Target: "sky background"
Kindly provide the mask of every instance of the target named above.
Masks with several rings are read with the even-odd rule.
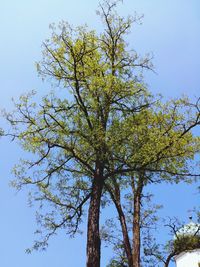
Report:
[[[192,98],[200,95],[200,0],[124,0],[124,4],[119,6],[119,13],[125,15],[137,13],[144,14],[143,26],[134,26],[129,37],[129,45],[142,54],[149,52],[154,54],[153,62],[157,74],[153,73],[146,73],[146,80],[153,93],[162,93],[166,98],[177,97],[185,93]],[[37,75],[34,63],[41,58],[41,45],[50,32],[48,27],[50,23],[66,20],[76,26],[86,23],[92,28],[100,29],[100,22],[95,13],[99,2],[95,0],[32,0],[28,1],[22,0],[0,0],[0,107],[12,110],[11,97],[17,98],[20,94],[36,88],[42,96],[51,88],[47,83],[43,83]],[[34,209],[29,208],[27,204],[27,189],[17,194],[13,188],[9,187],[9,182],[12,178],[11,170],[23,153],[16,143],[4,138],[0,140],[0,210],[1,214],[0,227],[0,266],[7,267],[15,266],[20,267],[80,267],[85,266],[85,236],[80,236],[75,239],[69,239],[62,231],[57,237],[53,238],[47,251],[43,253],[34,252],[31,256],[24,253],[25,249],[30,246],[35,237],[33,233],[36,228],[34,216]],[[197,185],[184,185],[172,186],[162,185],[153,189],[155,196],[155,202],[163,204],[164,208],[161,213],[164,216],[176,216],[186,221],[188,216],[188,210],[199,205],[199,197],[197,193]],[[101,266],[105,267],[108,260],[112,255],[110,250],[103,248]],[[1,118],[1,126],[6,127],[5,122]],[[196,133],[200,133],[199,128]]]

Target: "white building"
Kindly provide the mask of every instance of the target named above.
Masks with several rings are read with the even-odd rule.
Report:
[[[176,265],[178,267],[200,267],[200,249],[196,250],[195,250],[187,252],[182,253],[175,257]]]
[[[179,267],[200,267],[200,248],[192,250],[184,252],[183,252],[176,256],[175,257],[176,266]],[[182,228],[176,233],[177,237],[189,237],[198,236],[200,239],[200,224],[196,224],[192,222],[189,223]]]

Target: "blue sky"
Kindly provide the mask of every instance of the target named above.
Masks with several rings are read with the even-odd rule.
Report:
[[[125,15],[132,14],[136,11],[140,14],[144,14],[143,26],[134,26],[129,37],[130,45],[142,54],[151,51],[154,55],[154,63],[157,74],[151,73],[146,74],[146,80],[151,90],[155,93],[161,93],[166,97],[176,97],[186,93],[192,97],[200,95],[200,0],[150,0],[124,0],[124,5],[119,6],[120,13]],[[51,86],[42,82],[37,76],[34,64],[41,56],[41,45],[43,40],[48,37],[49,31],[48,25],[53,22],[57,22],[61,20],[66,20],[75,25],[86,23],[92,28],[99,29],[99,20],[96,16],[95,11],[98,4],[98,0],[39,0],[30,1],[20,0],[16,1],[6,0],[0,0],[0,34],[1,38],[0,45],[0,108],[12,109],[11,98],[33,89],[37,89],[42,96]],[[17,193],[7,185],[12,178],[11,168],[23,154],[18,145],[1,138],[0,143],[1,148],[0,159],[0,208],[1,212],[0,231],[1,240],[0,245],[0,266],[8,267],[13,266],[28,267],[81,267],[85,265],[85,235],[71,240],[62,232],[51,241],[48,252],[29,255],[24,254],[25,249],[30,246],[35,237],[33,233],[36,227],[34,219],[34,209],[27,208],[27,190]],[[187,210],[199,204],[199,197],[195,186],[184,185],[170,186],[163,185],[154,190],[156,202],[161,202],[165,206],[161,215],[175,215],[187,221]],[[102,267],[106,266],[107,259],[111,256],[110,250],[104,249],[102,257]],[[5,125],[5,121],[1,120],[1,125]],[[200,133],[198,129],[196,134]]]

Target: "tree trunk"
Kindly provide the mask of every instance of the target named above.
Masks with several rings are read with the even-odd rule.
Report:
[[[164,265],[164,267],[168,267],[172,258],[176,255],[177,255],[177,252],[173,251],[175,252],[170,253],[168,256]]]
[[[107,189],[109,192],[115,206],[117,210],[121,227],[122,230],[124,247],[128,262],[128,266],[131,267],[133,267],[132,250],[131,248],[129,236],[126,222],[126,218],[124,214],[120,199],[120,192],[119,187],[114,178],[112,180],[114,186],[114,190],[110,185],[106,184]]]
[[[116,207],[118,212],[119,217],[122,230],[123,237],[124,247],[128,261],[128,265],[129,267],[133,267],[133,260],[132,255],[130,242],[129,238],[128,233],[126,222],[125,216],[120,203],[116,203]]]
[[[87,240],[87,267],[100,267],[100,256],[101,252],[100,243],[99,222],[100,212],[100,207],[101,197],[103,185],[103,179],[102,177],[97,175],[94,179],[92,187],[92,192],[91,196],[90,201],[88,216]]]
[[[133,258],[133,267],[140,267],[140,202],[141,194],[139,191],[141,190],[136,190],[134,197],[134,207],[133,224],[133,250],[132,254]]]

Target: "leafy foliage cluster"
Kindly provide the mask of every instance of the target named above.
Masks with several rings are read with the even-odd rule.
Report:
[[[199,235],[191,236],[184,236],[184,235],[180,237],[174,241],[174,250],[180,253],[180,252],[193,250],[195,249],[199,249],[200,247],[200,237]]]

